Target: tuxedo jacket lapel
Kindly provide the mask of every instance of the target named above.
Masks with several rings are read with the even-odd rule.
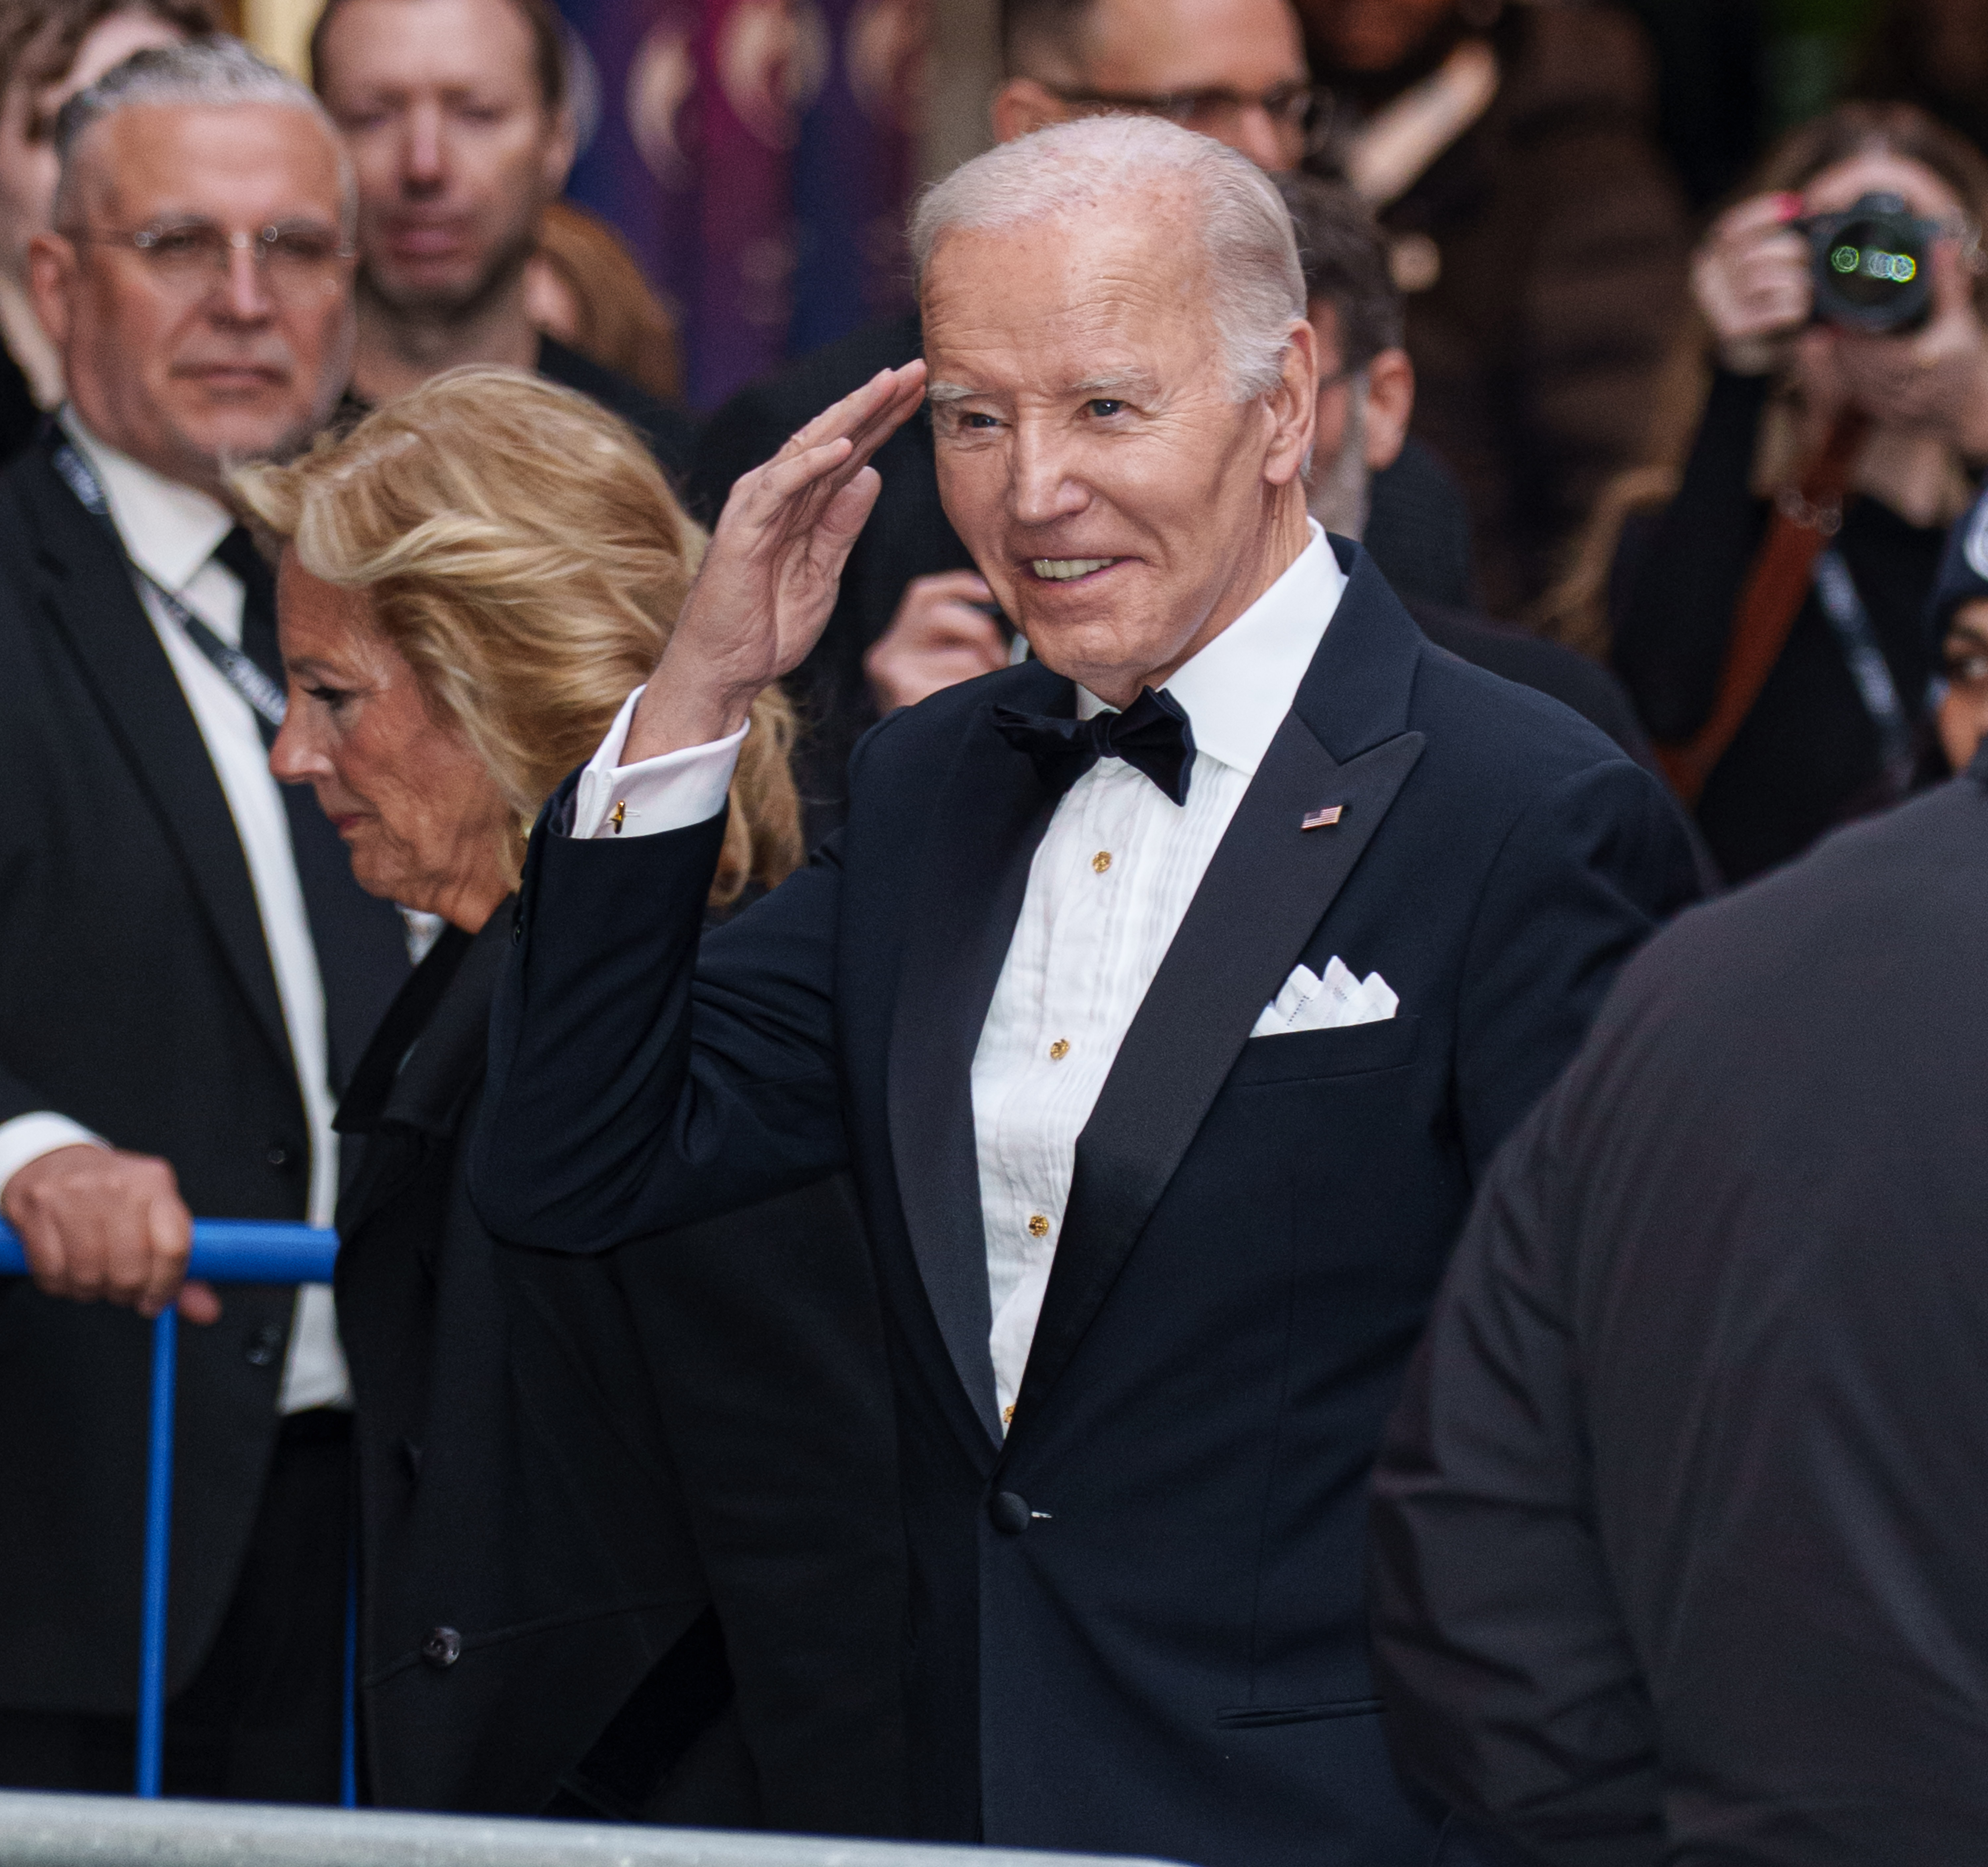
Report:
[[[994,731],[989,703],[964,740],[932,818],[932,828],[918,863],[919,889],[911,906],[889,1042],[887,1108],[899,1196],[922,1283],[952,1361],[982,1426],[996,1444],[1001,1438],[989,1341],[991,1319],[971,1087],[972,1060],[1023,901],[1031,861],[1057,801],[1038,780],[1032,763]],[[1024,673],[1005,690],[1010,703],[1042,713],[1073,712],[1074,688],[1039,666]]]
[[[1370,563],[1362,556],[1296,700],[1250,784],[1128,1033],[1076,1149],[1075,1168],[1065,1219],[1018,1399],[1010,1443],[1023,1433],[1080,1343],[1236,1060],[1263,1006],[1273,998],[1350,876],[1422,752],[1423,736],[1405,730],[1408,700],[1422,638]],[[1344,813],[1333,826],[1308,832],[1300,827],[1307,813],[1337,803]]]
[[[40,543],[38,556],[51,588],[46,611],[85,672],[140,786],[154,801],[164,834],[190,876],[194,893],[262,1033],[289,1071],[295,1067],[252,881],[231,812],[196,722],[116,549],[48,465],[24,485]]]

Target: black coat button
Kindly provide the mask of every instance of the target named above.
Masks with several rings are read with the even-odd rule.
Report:
[[[268,1322],[250,1334],[245,1340],[243,1351],[245,1361],[252,1368],[268,1367],[276,1361],[285,1343],[286,1331],[282,1325]]]
[[[1019,1535],[1027,1529],[1031,1517],[1026,1501],[1016,1493],[1005,1491],[995,1493],[989,1503],[989,1514],[995,1528],[1008,1535]]]
[[[282,1170],[289,1167],[292,1159],[292,1150],[280,1143],[271,1144],[266,1152],[267,1162],[274,1169]]]
[[[432,1629],[422,1643],[421,1651],[423,1659],[438,1670],[448,1669],[460,1658],[463,1646],[462,1637],[458,1630],[446,1626]]]

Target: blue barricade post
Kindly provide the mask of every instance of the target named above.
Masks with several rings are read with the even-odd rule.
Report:
[[[154,1322],[137,1740],[137,1793],[142,1798],[157,1798],[161,1788],[178,1331],[176,1311],[170,1307]],[[218,1282],[320,1283],[330,1281],[337,1249],[336,1233],[294,1223],[198,1219],[194,1223],[188,1277]],[[348,1807],[356,1795],[351,1616],[348,1612],[347,1715],[342,1776]],[[27,1264],[19,1237],[0,1221],[0,1277],[26,1275]]]

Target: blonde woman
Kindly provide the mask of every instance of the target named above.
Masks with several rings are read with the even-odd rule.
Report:
[[[636,436],[587,400],[531,376],[479,368],[441,376],[293,465],[244,472],[241,498],[282,547],[278,590],[290,709],[271,757],[281,780],[309,783],[346,843],[362,886],[446,922],[355,1074],[338,1123],[364,1150],[340,1209],[339,1312],[357,1395],[363,1752],[372,1800],[401,1805],[888,1833],[897,1826],[894,1487],[867,1263],[839,1182],[810,1188],[672,1239],[669,1249],[565,1263],[497,1250],[465,1194],[462,1158],[482,1094],[486,1025],[529,827],[565,773],[584,760],[667,640],[703,545]],[[714,912],[779,884],[800,857],[787,703],[762,696],[739,770]],[[737,1344],[749,1330],[756,1356],[782,1344],[789,1376],[778,1395],[741,1391]]]

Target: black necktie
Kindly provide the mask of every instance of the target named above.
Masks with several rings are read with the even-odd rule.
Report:
[[[242,584],[244,594],[240,631],[239,648],[281,690],[286,683],[277,638],[275,583],[271,571],[246,529],[238,525],[228,533],[213,552],[213,558],[232,573]],[[258,715],[258,723],[265,746],[273,743],[276,727]]]
[[[349,854],[306,783],[280,785],[297,874],[316,952],[325,997],[333,1090],[341,1092],[378,1021],[409,969],[401,918],[391,904],[364,895],[352,876]],[[277,636],[275,577],[247,529],[237,526],[218,546],[212,556],[235,575],[244,588],[239,648],[280,689],[286,683]],[[276,728],[258,716],[265,745],[273,742]]]
[[[1187,713],[1169,694],[1144,687],[1131,705],[1121,712],[1104,712],[1087,720],[1026,714],[1001,706],[994,709],[994,724],[1009,743],[1030,756],[1046,786],[1064,791],[1102,757],[1117,757],[1143,773],[1176,805],[1185,805],[1195,747]]]

